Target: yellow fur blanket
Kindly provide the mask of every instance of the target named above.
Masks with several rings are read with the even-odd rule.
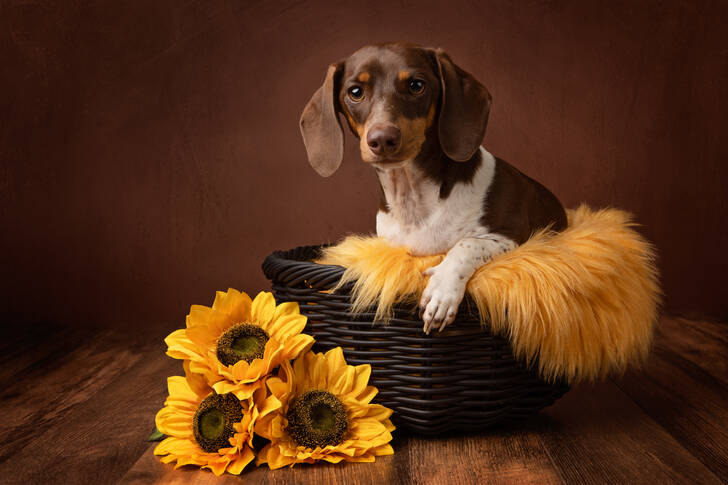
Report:
[[[477,270],[468,283],[467,291],[478,307],[482,323],[510,340],[515,356],[531,364],[536,363],[541,376],[546,379],[564,379],[570,382],[601,379],[611,372],[621,373],[629,364],[640,364],[648,354],[661,294],[653,247],[634,230],[630,214],[616,209],[591,210],[584,205],[574,210],[568,210],[569,227],[561,233],[541,231],[517,248],[494,258]],[[327,248],[318,263],[344,266],[346,270],[339,286],[355,280],[352,299],[355,312],[377,304],[377,319],[386,322],[395,303],[417,302],[429,279],[422,271],[440,263],[444,255],[419,257],[410,255],[406,248],[391,246],[381,238],[350,236],[338,245]]]

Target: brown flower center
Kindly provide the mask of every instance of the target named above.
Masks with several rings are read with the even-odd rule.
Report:
[[[230,447],[229,440],[235,433],[233,424],[242,421],[243,416],[242,407],[239,400],[231,393],[225,394],[213,394],[204,399],[197,409],[193,418],[193,431],[195,439],[202,450],[209,453],[217,452],[221,448]]]
[[[225,365],[233,365],[242,360],[250,363],[256,358],[263,358],[264,354],[265,346],[269,339],[269,335],[259,326],[247,323],[239,323],[230,328],[218,339],[216,352],[218,360]]]
[[[290,406],[286,416],[288,421],[287,432],[295,441],[298,445],[310,448],[322,447],[340,444],[348,427],[348,422],[345,408],[339,399],[328,391],[318,390],[311,390],[296,398]]]

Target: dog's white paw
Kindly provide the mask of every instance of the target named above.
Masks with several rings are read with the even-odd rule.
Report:
[[[441,331],[454,320],[465,292],[466,282],[458,276],[457,272],[439,265],[425,271],[424,275],[431,275],[430,280],[419,303],[420,315],[424,323],[423,330],[427,335],[434,329]]]

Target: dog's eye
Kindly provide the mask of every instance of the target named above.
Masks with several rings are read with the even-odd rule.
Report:
[[[355,101],[358,101],[362,99],[364,93],[363,89],[359,86],[353,86],[348,89],[348,94],[351,99]]]
[[[416,94],[414,95],[420,94],[424,91],[425,85],[424,81],[417,79],[411,79],[409,82],[408,87],[411,94]]]

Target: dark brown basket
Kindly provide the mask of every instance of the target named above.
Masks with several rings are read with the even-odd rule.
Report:
[[[400,427],[430,435],[452,430],[481,430],[505,420],[526,417],[551,404],[569,389],[564,383],[547,383],[515,359],[508,341],[481,328],[474,305],[467,300],[463,304],[454,323],[443,332],[424,335],[416,309],[402,306],[395,307],[395,316],[387,326],[373,323],[374,311],[354,315],[350,313],[350,286],[328,293],[339,281],[344,271],[340,266],[323,265],[310,262],[320,256],[320,246],[306,246],[287,251],[277,251],[266,258],[262,266],[265,276],[272,281],[273,292],[278,302],[293,301],[299,302],[301,313],[308,317],[307,332],[316,338],[315,351],[324,351],[337,346],[342,346],[347,362],[352,365],[372,364],[371,384],[380,389],[375,401],[395,410],[392,420]]]

